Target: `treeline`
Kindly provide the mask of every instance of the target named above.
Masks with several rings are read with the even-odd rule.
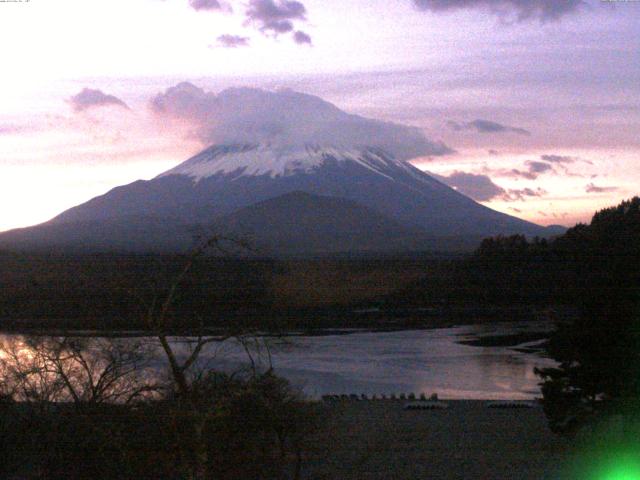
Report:
[[[640,267],[640,198],[636,197],[617,206],[599,211],[594,215],[590,224],[578,224],[563,235],[549,241],[542,239],[528,240],[521,236],[491,238],[484,240],[465,268],[473,284],[484,284],[485,296],[498,300],[512,298],[537,302],[562,301],[584,306],[593,301],[594,297],[628,296],[636,288]]]
[[[539,372],[543,380],[544,406],[552,428],[557,431],[571,433],[584,424],[607,414],[624,414],[626,422],[639,426],[640,414],[640,198],[636,197],[615,207],[603,210],[595,214],[590,225],[578,225],[554,242],[552,249],[571,259],[574,266],[574,284],[569,286],[575,295],[574,300],[579,307],[579,316],[570,323],[560,324],[549,345],[549,354],[559,362],[559,367],[545,369]]]
[[[528,238],[520,235],[485,238],[471,257],[446,263],[389,301],[419,305],[506,305],[540,306],[567,305],[580,308],[590,299],[619,293],[621,288],[635,288],[633,282],[637,280],[640,253],[638,208],[640,199],[636,197],[619,205],[596,213],[590,224],[579,224],[554,239]]]

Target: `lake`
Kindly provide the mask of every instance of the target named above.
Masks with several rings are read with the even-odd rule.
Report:
[[[457,342],[480,339],[487,336],[550,331],[553,326],[547,322],[529,322],[476,325],[423,330],[408,330],[388,332],[358,332],[316,336],[299,336],[291,338],[292,346],[283,350],[276,348],[271,354],[271,360],[276,372],[290,380],[309,396],[316,397],[326,394],[364,394],[371,395],[410,393],[431,395],[436,392],[441,398],[458,399],[531,399],[540,396],[539,380],[533,371],[535,367],[554,366],[554,362],[527,348],[469,346]],[[237,368],[244,355],[237,347],[229,345],[227,349],[218,350],[217,358],[213,363],[230,370]]]
[[[286,345],[282,346],[279,341],[273,341],[268,353],[264,350],[254,357],[263,365],[271,363],[277,373],[287,378],[307,395],[316,398],[325,394],[359,394],[376,395],[437,393],[440,398],[457,399],[532,399],[540,396],[539,381],[533,368],[555,365],[553,361],[540,355],[534,347],[540,340],[513,346],[474,346],[462,343],[490,337],[528,333],[549,332],[553,326],[547,322],[511,322],[420,330],[382,331],[344,331],[312,336],[296,335],[286,337]],[[208,345],[201,356],[202,362],[209,366],[227,371],[235,371],[247,364],[247,354],[236,342],[227,341]],[[189,338],[172,338],[178,353],[183,356],[190,348]],[[0,340],[9,341],[20,336],[0,335]]]

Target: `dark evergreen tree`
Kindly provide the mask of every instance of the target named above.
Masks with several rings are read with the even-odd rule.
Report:
[[[584,423],[608,413],[636,413],[640,396],[640,198],[636,197],[615,207],[603,210],[595,214],[590,225],[578,225],[553,242],[552,249],[574,268],[574,284],[565,286],[580,306],[580,314],[576,320],[559,326],[549,345],[549,354],[560,363],[558,367],[538,370],[541,377],[544,408],[552,429],[561,433],[573,433]]]

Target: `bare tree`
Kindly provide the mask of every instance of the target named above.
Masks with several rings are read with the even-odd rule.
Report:
[[[240,407],[236,404],[250,398],[252,403],[251,411],[260,409],[267,422],[259,421],[261,431],[256,435],[269,437],[272,447],[280,450],[280,465],[284,464],[286,446],[295,443],[296,465],[293,476],[298,479],[300,472],[300,458],[302,441],[309,429],[299,427],[306,422],[301,417],[311,418],[310,412],[301,398],[292,391],[288,383],[274,376],[272,372],[271,344],[270,337],[259,334],[256,325],[246,324],[227,325],[225,329],[214,334],[207,330],[205,320],[198,318],[199,328],[192,328],[194,335],[180,343],[189,347],[186,354],[177,351],[171,335],[182,326],[176,324],[171,311],[185,278],[189,275],[197,261],[209,252],[228,255],[230,247],[244,250],[251,249],[247,241],[221,236],[213,236],[203,243],[190,254],[183,268],[170,285],[164,296],[155,298],[148,307],[145,314],[145,322],[156,338],[166,359],[174,394],[174,411],[177,441],[183,463],[186,467],[185,477],[192,480],[214,478],[215,460],[212,456],[210,425],[220,422],[221,415],[227,414],[234,430],[252,414],[246,411],[241,418],[235,418],[230,412]],[[245,370],[244,381],[235,379],[233,374],[229,377],[203,366],[203,352],[209,355],[214,344],[220,345],[225,343],[233,343],[245,353],[249,368]],[[284,343],[282,337],[277,336],[279,342]]]
[[[194,337],[187,343],[191,349],[186,356],[178,355],[170,339],[170,335],[180,325],[175,325],[172,319],[171,311],[182,283],[192,270],[196,262],[209,252],[227,255],[229,246],[246,250],[250,248],[248,241],[216,235],[203,242],[191,252],[183,268],[170,285],[163,298],[156,296],[148,307],[145,316],[145,322],[156,338],[167,361],[170,376],[177,402],[177,414],[180,418],[180,432],[184,432],[185,426],[191,441],[178,441],[184,463],[188,466],[186,474],[188,479],[199,480],[208,478],[207,469],[210,460],[205,435],[206,426],[217,414],[214,403],[202,393],[203,378],[210,378],[198,369],[198,360],[208,345],[235,339],[249,352],[248,339],[254,337],[254,328],[245,326],[229,328],[223,333],[215,335],[206,332],[204,319],[198,319],[200,326],[194,329]]]
[[[76,337],[16,337],[0,345],[0,372],[6,392],[17,401],[46,405],[72,402],[79,410],[87,405],[106,404],[129,404],[135,401],[150,398],[158,393],[160,386],[150,370],[151,349],[147,342],[131,339],[120,339]]]
[[[131,471],[145,459],[132,458],[130,453],[143,421],[137,418],[137,409],[130,408],[135,404],[148,410],[149,401],[161,397],[163,385],[159,383],[152,364],[151,345],[144,340],[130,339],[47,337],[13,337],[0,344],[0,396],[11,401],[0,411],[0,434],[7,434],[12,438],[11,447],[27,464],[39,469],[38,478],[60,478],[61,472],[68,479],[111,478],[115,464],[123,471]],[[10,468],[25,468],[13,455],[10,459],[14,465]],[[34,478],[21,471],[20,478]]]

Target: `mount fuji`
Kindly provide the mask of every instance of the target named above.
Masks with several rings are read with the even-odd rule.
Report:
[[[193,245],[193,232],[199,228],[252,237],[258,246],[271,253],[381,252],[416,251],[464,243],[471,245],[484,236],[517,233],[533,236],[548,236],[550,232],[543,227],[490,209],[459,193],[393,154],[393,142],[386,141],[401,138],[407,127],[350,116],[318,98],[285,91],[285,102],[278,102],[279,94],[248,89],[254,112],[257,98],[263,100],[263,116],[269,116],[269,131],[278,131],[277,137],[265,135],[259,119],[233,116],[230,125],[251,126],[261,132],[259,141],[235,141],[216,144],[151,180],[132,182],[66,211],[44,224],[0,234],[0,246],[15,248],[146,251],[185,251]],[[214,99],[217,114],[224,110],[245,111],[248,109],[229,109],[228,95],[223,92]],[[339,144],[326,141],[327,132],[336,126],[342,130]],[[312,105],[314,121],[305,128],[303,115],[305,102]],[[288,142],[286,132],[293,124],[298,131],[313,132]],[[170,90],[161,103],[166,110],[171,104]],[[417,137],[427,148],[442,146]],[[194,93],[193,86],[182,87],[181,100],[186,92]],[[231,97],[235,103],[242,94],[234,91]],[[400,142],[403,152],[413,146]],[[324,143],[317,142],[320,128]],[[244,136],[234,130],[234,140]],[[324,116],[317,112],[323,108],[328,112]],[[297,115],[286,115],[292,109]]]

